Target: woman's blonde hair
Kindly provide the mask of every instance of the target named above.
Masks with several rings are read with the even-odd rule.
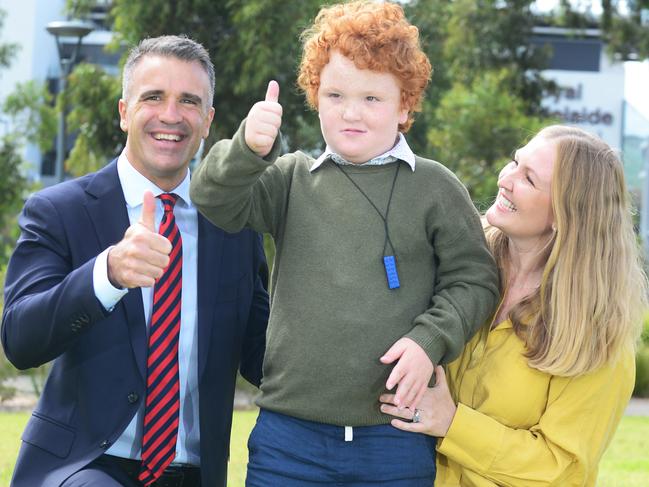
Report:
[[[633,224],[622,164],[615,152],[603,141],[578,128],[554,125],[542,130],[535,136],[556,144],[556,158],[552,179],[551,194],[555,232],[547,248],[547,257],[539,290],[513,307],[509,314],[517,334],[525,341],[529,366],[550,374],[562,376],[576,376],[596,369],[613,359],[623,347],[634,346],[647,305],[647,279],[643,270]],[[486,228],[487,237],[502,273],[507,271],[508,238],[495,227]]]
[[[307,101],[312,108],[318,109],[317,95],[320,85],[320,73],[329,60],[332,51],[337,50],[344,56],[352,60],[357,68],[389,73],[397,77],[401,90],[401,106],[408,109],[408,120],[399,126],[400,131],[406,133],[414,121],[414,112],[420,111],[425,88],[430,80],[432,70],[430,62],[420,46],[418,29],[409,23],[399,5],[394,3],[361,0],[324,7],[320,10],[312,26],[303,32],[302,37],[304,44],[297,82],[306,95]]]

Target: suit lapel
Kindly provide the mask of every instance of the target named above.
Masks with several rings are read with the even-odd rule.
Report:
[[[198,218],[198,261],[197,265],[198,271],[197,281],[198,323],[198,345],[199,349],[198,358],[198,374],[199,380],[202,375],[210,348],[209,345],[211,337],[212,329],[217,324],[214,318],[215,306],[214,301],[216,293],[218,278],[220,271],[220,264],[223,242],[223,231],[213,226],[199,213]]]
[[[86,205],[89,214],[102,250],[120,241],[129,225],[130,225],[123,192],[119,180],[116,161],[112,161],[108,166],[97,172],[85,190],[89,195]],[[129,291],[122,299],[120,303],[124,308],[126,315],[125,325],[128,329],[131,343],[138,367],[144,379],[146,375],[146,326],[143,308],[141,290],[137,288]]]

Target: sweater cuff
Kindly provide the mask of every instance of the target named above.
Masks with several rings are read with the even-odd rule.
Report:
[[[424,350],[433,364],[434,365],[439,365],[441,358],[445,355],[446,349],[444,342],[436,335],[431,335],[431,330],[423,326],[416,326],[404,336],[413,340]]]
[[[437,442],[437,451],[441,454],[471,470],[480,471],[487,471],[494,461],[497,455],[504,436],[503,426],[495,420],[461,403],[457,407],[455,415],[446,436]]]

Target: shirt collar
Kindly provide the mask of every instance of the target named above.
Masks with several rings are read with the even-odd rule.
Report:
[[[410,166],[413,172],[415,169],[415,156],[413,152],[410,148],[403,134],[399,133],[398,141],[391,149],[384,153],[361,165],[375,165],[371,162],[392,157],[402,160]],[[323,154],[317,158],[309,170],[312,172],[322,165],[334,152],[327,146]]]
[[[151,191],[155,197],[165,192],[139,172],[133,166],[127,158],[125,152],[121,152],[117,162],[118,175],[125,198],[128,207],[133,208],[140,206],[143,201],[143,195],[146,190]],[[184,179],[172,192],[177,195],[187,208],[192,206],[189,198],[190,174],[189,168]]]

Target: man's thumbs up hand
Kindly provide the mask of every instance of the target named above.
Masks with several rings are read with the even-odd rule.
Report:
[[[249,112],[246,122],[245,131],[245,141],[249,148],[259,156],[263,158],[270,153],[281,126],[282,110],[282,106],[278,103],[279,95],[279,84],[273,80],[269,82],[265,98],[263,101],[255,103]]]
[[[108,277],[112,285],[118,288],[152,287],[168,265],[172,246],[168,239],[158,233],[155,227],[155,221],[156,199],[150,191],[145,191],[143,198],[142,211],[139,221],[128,228],[123,239],[108,252]]]
[[[139,223],[152,232],[156,232],[155,227],[155,216],[156,202],[152,192],[148,190],[144,192],[143,199],[142,210],[140,218]]]

